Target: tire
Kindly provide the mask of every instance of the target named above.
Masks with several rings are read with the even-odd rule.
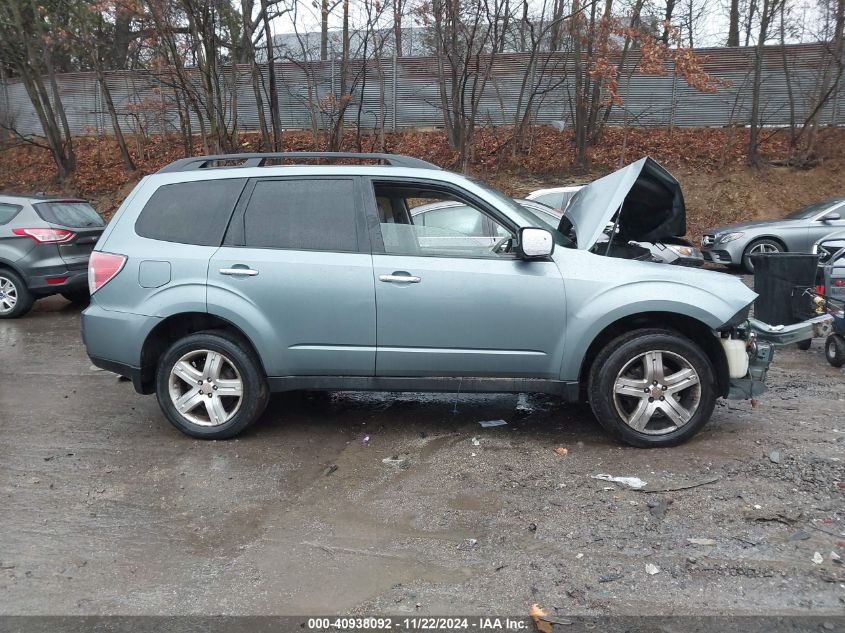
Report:
[[[645,448],[672,446],[684,442],[700,430],[712,415],[717,395],[717,387],[713,368],[706,354],[693,341],[673,331],[658,329],[641,329],[625,334],[610,342],[597,356],[590,370],[588,382],[588,395],[591,407],[599,423],[608,431],[622,441],[633,446]],[[666,377],[677,376],[675,385],[648,380],[650,374],[659,381],[661,373]],[[660,372],[646,369],[646,361],[660,362]],[[664,394],[659,385],[670,388],[674,392]],[[617,395],[617,388],[629,391]],[[681,370],[686,371],[686,377],[678,376]],[[674,406],[669,405],[669,398],[673,398]],[[637,416],[639,410],[643,415]]]
[[[833,367],[841,368],[845,363],[845,337],[835,333],[828,336],[825,343],[825,354],[828,361]]]
[[[9,319],[21,317],[30,311],[33,305],[35,298],[29,290],[21,277],[13,271],[8,269],[0,269],[0,319]]]
[[[258,419],[267,406],[269,395],[268,384],[261,365],[255,355],[245,344],[221,331],[205,331],[189,335],[175,342],[161,357],[156,372],[156,395],[160,407],[168,419],[177,429],[190,436],[205,439],[226,439],[237,435]],[[175,402],[180,398],[189,406],[180,412]],[[223,395],[222,390],[232,391],[232,395]]]
[[[807,340],[796,343],[796,347],[800,350],[806,351],[810,349],[812,345],[812,339],[807,339]]]
[[[785,249],[781,243],[775,240],[767,238],[762,238],[751,241],[745,249],[742,260],[742,266],[748,274],[753,274],[754,268],[750,258],[752,254],[767,253],[778,253],[785,252]]]
[[[88,305],[90,301],[90,295],[87,289],[82,289],[80,290],[64,292],[60,295],[75,305],[84,306]]]

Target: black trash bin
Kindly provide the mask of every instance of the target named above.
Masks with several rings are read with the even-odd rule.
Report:
[[[801,318],[794,307],[795,303],[793,295],[815,285],[818,259],[818,255],[795,253],[752,254],[751,258],[754,268],[754,289],[759,295],[754,304],[754,313],[756,318],[773,325],[781,324],[785,325],[799,322]]]

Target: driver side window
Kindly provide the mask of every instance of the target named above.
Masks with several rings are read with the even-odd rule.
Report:
[[[476,206],[445,191],[412,184],[375,182],[374,189],[381,233],[386,254],[429,256],[464,257],[502,257],[513,251],[514,239],[510,231]]]

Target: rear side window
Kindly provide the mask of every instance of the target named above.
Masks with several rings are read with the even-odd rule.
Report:
[[[0,203],[0,225],[8,223],[18,212],[21,208],[20,206],[4,203]]]
[[[352,179],[282,179],[257,181],[244,213],[244,242],[246,247],[351,252],[358,251],[355,184]]]
[[[246,179],[221,179],[171,184],[160,186],[144,207],[135,224],[135,232],[140,236],[157,240],[204,246],[220,246],[231,215],[245,184]]]
[[[55,201],[34,204],[36,211],[41,218],[47,222],[67,227],[77,228],[92,227],[101,227],[105,225],[103,219],[89,203],[80,201]]]

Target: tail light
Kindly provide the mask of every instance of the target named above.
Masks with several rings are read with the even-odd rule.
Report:
[[[815,292],[820,295],[824,295],[825,291],[825,289],[823,285],[817,285],[815,288]]]
[[[833,281],[833,285],[836,287],[841,287],[845,286],[845,280],[841,279],[837,279]]]
[[[60,243],[70,241],[75,235],[73,232],[65,229],[45,228],[14,228],[13,233],[20,236],[27,236],[39,243]]]
[[[116,276],[122,269],[125,264],[127,257],[123,255],[94,251],[89,258],[88,277],[89,293],[92,294]]]

